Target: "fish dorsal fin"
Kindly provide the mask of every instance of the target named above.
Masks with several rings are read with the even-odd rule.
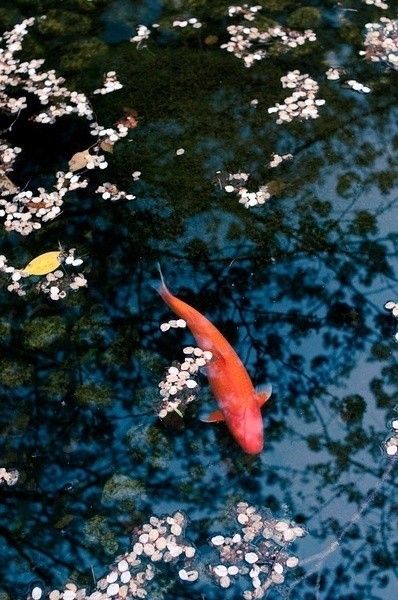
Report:
[[[208,415],[200,418],[202,422],[210,423],[223,421],[226,419],[225,418],[221,410],[217,409]]]
[[[270,397],[272,393],[272,385],[270,384],[266,384],[262,386],[256,391],[256,397],[258,404],[260,408]]]

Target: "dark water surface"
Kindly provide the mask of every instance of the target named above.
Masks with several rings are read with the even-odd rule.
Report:
[[[397,71],[382,62],[373,62],[362,55],[367,25],[396,13],[360,2],[260,1],[255,21],[228,18],[228,2],[177,1],[149,2],[68,0],[4,1],[0,10],[2,32],[29,17],[48,16],[31,27],[23,44],[22,59],[46,58],[44,67],[65,77],[67,88],[87,94],[99,123],[108,128],[129,114],[139,123],[106,154],[108,169],[88,169],[89,186],[66,195],[60,216],[26,237],[2,228],[0,253],[15,267],[61,245],[81,256],[88,285],[55,301],[29,283],[25,297],[6,290],[11,277],[1,272],[0,349],[0,467],[20,472],[17,484],[0,486],[0,600],[26,597],[37,584],[46,593],[71,581],[91,591],[116,557],[129,549],[131,531],[153,516],[183,511],[190,521],[185,535],[199,549],[199,579],[191,585],[179,581],[178,570],[162,571],[149,588],[148,598],[241,598],[244,589],[253,590],[247,576],[225,591],[205,573],[210,559],[209,537],[238,530],[231,510],[240,501],[271,512],[276,519],[291,519],[307,531],[288,551],[300,561],[282,584],[270,587],[267,598],[391,600],[396,597],[398,564],[397,479],[394,457],[385,453],[398,401],[396,321],[383,305],[398,298],[397,151]],[[182,418],[175,414],[163,421],[156,417],[160,402],[158,384],[173,361],[182,361],[182,348],[195,342],[188,330],[176,329],[162,334],[158,325],[174,317],[150,285],[158,281],[157,261],[172,292],[201,311],[224,333],[244,362],[256,386],[271,382],[274,394],[264,407],[265,447],[259,456],[244,455],[224,425],[202,423],[198,417],[214,405],[205,375],[200,376],[201,390]],[[1,113],[2,140],[23,149],[8,177],[22,189],[52,188],[56,171],[67,171],[71,156],[95,143],[86,118],[62,116],[53,124],[36,124],[30,118],[44,109],[29,95],[28,107],[17,116]],[[269,56],[249,67],[219,45],[230,41],[226,27],[232,23],[264,29],[276,22],[291,29],[315,31],[317,39],[286,51],[270,42]],[[319,83],[319,117],[276,123],[277,115],[267,110],[295,91],[281,87],[280,78],[296,68]],[[267,183],[273,196],[263,205],[244,208],[237,193],[225,192],[228,174],[250,173],[248,188],[253,193]],[[123,88],[107,95],[93,94],[104,73],[115,70]],[[107,181],[137,198],[112,202],[94,191]],[[150,25],[160,24],[138,47],[129,41],[140,24]],[[175,19],[198,18],[202,28],[171,26]],[[275,168],[268,167],[273,153],[294,155]],[[344,84],[353,79],[370,88],[370,93],[354,91]],[[341,67],[341,79],[334,81],[324,77],[329,67]]]

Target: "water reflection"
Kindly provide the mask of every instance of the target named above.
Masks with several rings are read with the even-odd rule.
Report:
[[[116,68],[124,90],[94,100],[99,121],[109,126],[123,115],[126,106],[137,111],[140,123],[109,155],[107,173],[92,173],[89,188],[70,197],[61,216],[30,238],[2,232],[2,251],[19,265],[61,243],[76,248],[90,265],[87,289],[56,302],[32,291],[21,300],[2,287],[1,346],[1,465],[20,472],[18,485],[1,487],[2,589],[12,597],[21,596],[37,577],[51,589],[62,586],[68,576],[90,589],[116,556],[128,549],[130,532],[154,515],[183,510],[191,520],[187,534],[206,558],[206,542],[214,533],[227,534],[226,511],[242,500],[304,525],[310,533],[293,547],[303,566],[287,579],[285,592],[292,597],[392,597],[397,539],[390,526],[396,513],[394,463],[382,452],[396,404],[395,319],[382,309],[386,300],[396,300],[395,157],[397,132],[394,102],[394,73],[357,58],[365,23],[380,16],[369,7],[343,13],[331,6],[317,30],[318,44],[300,53],[277,55],[250,70],[218,47],[188,36],[167,46],[153,44],[137,52],[128,42],[106,48],[106,55],[88,57],[73,74],[73,88],[96,90],[104,72]],[[154,416],[160,402],[158,383],[173,360],[181,360],[183,347],[193,342],[188,331],[159,332],[159,323],[172,317],[149,285],[157,278],[155,262],[160,261],[173,292],[208,316],[234,345],[257,385],[271,381],[275,392],[264,409],[265,451],[256,459],[242,454],[224,426],[200,423],[199,414],[213,402],[203,375],[200,398],[184,416],[161,422]],[[48,163],[48,125],[40,125],[34,137],[22,113],[15,127],[7,115],[2,122],[8,142],[22,146],[14,181],[25,186],[29,177],[45,178],[92,141],[85,123],[65,118],[55,126]],[[319,79],[325,103],[317,120],[278,125],[266,109],[285,98],[279,79],[294,67]],[[246,210],[217,180],[218,169],[224,173],[251,172],[250,191],[272,181],[276,192],[266,205]],[[332,52],[351,76],[371,86],[372,94],[362,96],[322,77]],[[138,198],[113,204],[94,195],[97,185],[109,180]],[[206,579],[189,587],[192,597],[236,597],[236,587],[225,592]],[[35,30],[27,51],[42,49],[50,65],[59,61],[52,51],[58,44]],[[186,597],[186,587],[162,574],[159,585],[166,597]],[[208,18],[208,34],[226,37],[217,6]],[[274,170],[268,167],[273,152],[295,156]],[[101,3],[96,3],[90,27],[101,19]],[[140,182],[132,184],[131,172],[142,171]],[[25,2],[14,3],[25,16]],[[333,37],[326,19],[333,17]],[[287,13],[269,15],[283,20]]]

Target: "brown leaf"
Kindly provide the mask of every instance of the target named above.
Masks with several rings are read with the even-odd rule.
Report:
[[[0,177],[0,188],[2,192],[3,193],[14,194],[18,192],[18,189],[10,179],[4,174]]]
[[[90,160],[91,156],[88,149],[85,150],[80,152],[75,153],[70,160],[68,164],[69,164],[69,169],[73,172],[84,168]]]
[[[217,43],[218,43],[218,36],[214,35],[209,35],[205,38],[204,43],[207,45],[213,45]]]
[[[113,151],[114,145],[111,143],[105,140],[104,140],[100,142],[100,147],[102,150],[106,152],[113,153]]]
[[[285,189],[287,185],[287,184],[280,180],[272,180],[268,182],[267,183],[268,191],[272,196],[276,196],[277,197],[283,195]]]
[[[123,117],[122,117],[116,121],[115,125],[122,125],[130,129],[137,127],[138,123],[138,121],[136,117],[132,115],[127,115]]]

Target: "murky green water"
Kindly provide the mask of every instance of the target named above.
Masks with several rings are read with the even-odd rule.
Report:
[[[395,457],[385,451],[397,414],[396,320],[383,304],[397,300],[397,71],[385,62],[372,62],[364,44],[367,24],[396,16],[392,1],[388,10],[360,2],[261,1],[253,21],[228,16],[228,2],[114,2],[81,0],[29,2],[14,0],[0,8],[2,32],[32,16],[48,15],[30,27],[20,59],[46,58],[42,70],[55,69],[68,88],[87,94],[97,122],[107,129],[130,117],[127,135],[101,152],[109,167],[77,170],[88,186],[66,193],[59,216],[26,236],[2,228],[0,253],[19,268],[43,252],[74,248],[83,265],[65,265],[69,284],[80,271],[88,283],[56,300],[53,291],[36,289],[44,277],[22,278],[26,296],[8,290],[13,272],[1,272],[0,344],[1,434],[0,468],[19,471],[18,483],[0,486],[0,598],[24,598],[38,585],[45,594],[71,581],[91,592],[117,556],[129,550],[132,531],[152,517],[181,511],[189,518],[185,536],[197,549],[198,581],[185,584],[178,575],[183,559],[171,566],[157,563],[147,598],[241,598],[244,590],[253,590],[248,573],[224,590],[206,568],[220,563],[207,540],[239,530],[233,511],[239,501],[271,512],[275,521],[291,520],[307,531],[287,550],[300,564],[284,571],[285,582],[271,585],[266,598],[392,600],[396,595],[398,547]],[[188,330],[159,331],[159,324],[175,317],[150,285],[158,282],[157,261],[172,292],[202,312],[223,332],[242,358],[256,386],[271,382],[274,393],[264,407],[265,447],[258,457],[243,454],[224,424],[203,424],[198,417],[215,405],[204,374],[199,375],[201,390],[182,418],[175,412],[162,422],[156,415],[161,401],[158,385],[172,361],[183,361],[183,348],[195,342]],[[33,122],[34,116],[47,108],[28,93],[28,107],[17,114],[1,113],[2,143],[21,148],[7,179],[22,190],[53,189],[57,171],[67,172],[71,156],[96,144],[88,119],[74,115],[57,118],[54,124]],[[250,67],[220,46],[231,41],[226,28],[233,23],[265,30],[276,23],[291,30],[313,30],[317,37],[293,48],[273,39],[264,47],[268,55]],[[317,83],[318,119],[309,114],[277,123],[278,112],[267,112],[298,89],[282,87],[280,79],[296,69]],[[267,184],[267,202],[244,208],[235,173],[250,173],[246,186],[253,195]],[[108,71],[115,71],[123,87],[109,94],[93,94]],[[112,201],[95,190],[108,181],[136,198]],[[158,23],[146,41],[130,43],[139,25]],[[272,168],[273,153],[294,156]],[[351,79],[370,88],[370,92],[346,87]],[[196,17],[202,27],[172,25]],[[337,81],[324,76],[330,67],[341,69]],[[276,553],[267,567],[279,561]]]

